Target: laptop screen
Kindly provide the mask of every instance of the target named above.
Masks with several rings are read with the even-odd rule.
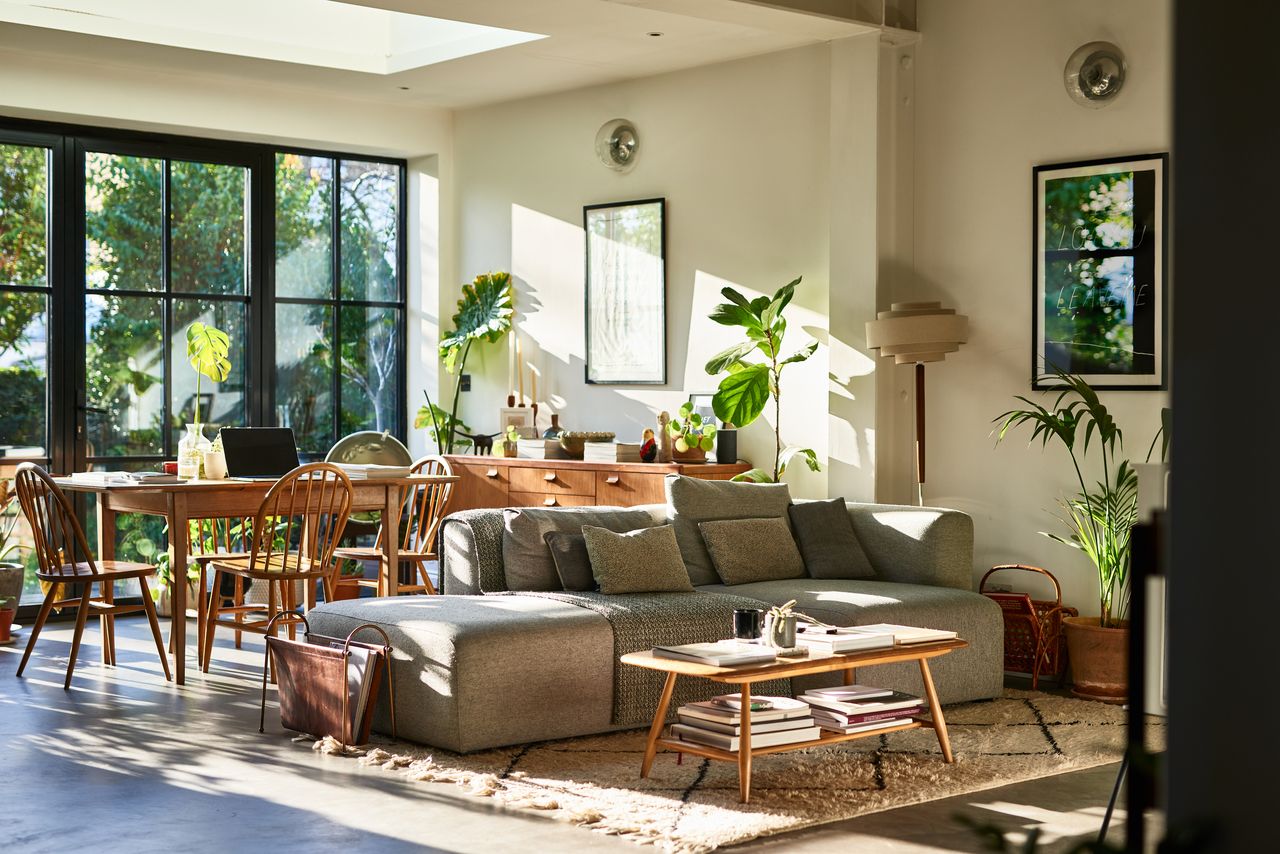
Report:
[[[229,477],[277,478],[297,467],[300,463],[292,428],[227,428],[220,430]]]

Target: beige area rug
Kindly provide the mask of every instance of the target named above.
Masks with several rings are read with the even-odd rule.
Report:
[[[454,783],[471,796],[489,798],[511,809],[528,810],[670,852],[703,852],[751,839],[903,806],[1120,760],[1125,740],[1125,713],[1122,707],[1035,692],[1010,690],[996,700],[944,708],[956,763],[944,764],[932,729],[913,730],[755,758],[750,804],[739,804],[735,764],[685,756],[681,765],[673,753],[659,753],[649,780],[638,778],[647,732],[640,730],[533,744],[460,755],[402,743],[375,743],[362,750],[348,748],[347,755],[412,780]],[[1149,740],[1163,744],[1163,719],[1151,719]],[[331,754],[342,751],[336,740],[315,741],[314,748]]]

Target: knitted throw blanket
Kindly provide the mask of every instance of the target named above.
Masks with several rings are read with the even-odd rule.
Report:
[[[645,668],[620,664],[618,660],[622,655],[663,645],[711,642],[731,636],[733,610],[737,608],[769,608],[768,603],[740,596],[695,592],[607,595],[596,592],[555,592],[513,591],[487,594],[539,597],[563,602],[594,611],[607,619],[613,631],[614,645],[614,671],[612,724],[641,726],[651,722],[660,697],[666,674]],[[695,677],[677,678],[668,714],[672,718],[680,705],[735,691],[734,686]],[[790,678],[754,684],[755,693],[777,696],[791,696]]]

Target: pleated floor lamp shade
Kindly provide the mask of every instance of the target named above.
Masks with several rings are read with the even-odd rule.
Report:
[[[878,312],[876,320],[866,322],[867,346],[885,357],[893,357],[896,364],[915,364],[917,498],[923,504],[923,485],[925,481],[925,408],[924,363],[944,360],[947,353],[956,352],[968,337],[968,317],[957,314],[954,309],[943,309],[940,302],[893,303],[889,311]]]

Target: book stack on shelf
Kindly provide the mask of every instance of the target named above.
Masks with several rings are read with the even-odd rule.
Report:
[[[595,442],[585,442],[583,460],[589,462],[642,462],[640,454],[641,445],[637,443]]]
[[[557,439],[544,439],[540,438],[528,439],[521,439],[517,440],[517,458],[540,459],[569,459],[568,454]]]
[[[739,750],[741,733],[741,694],[727,694],[705,701],[685,704],[677,710],[678,722],[671,726],[672,737],[678,740],[735,752]],[[811,741],[819,738],[821,732],[808,703],[792,698],[751,695],[751,747],[756,748]]]
[[[919,696],[869,686],[851,685],[809,690],[799,698],[810,706],[813,719],[822,730],[843,734],[866,732],[911,723],[914,716],[926,712],[925,703]]]

